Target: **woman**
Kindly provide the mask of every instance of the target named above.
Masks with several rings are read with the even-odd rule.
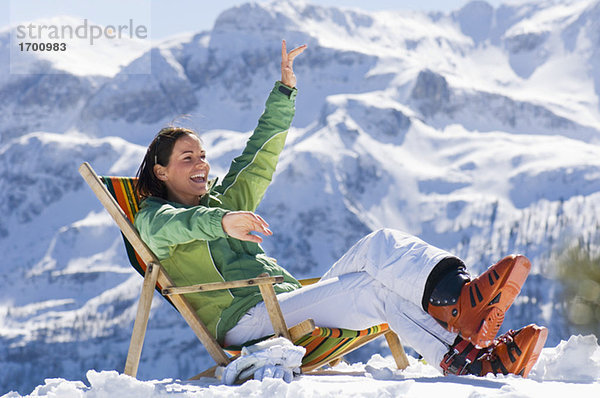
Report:
[[[282,41],[281,79],[270,93],[265,109],[242,154],[233,161],[228,173],[219,185],[208,180],[210,167],[201,141],[193,131],[181,128],[162,129],[150,145],[139,171],[138,193],[145,199],[134,222],[144,240],[159,258],[176,285],[184,285],[251,278],[265,272],[272,276],[282,275],[285,281],[274,286],[284,317],[290,326],[311,317],[319,326],[363,329],[384,322],[429,362],[447,374],[521,373],[525,377],[537,359],[547,335],[547,329],[531,325],[494,340],[506,311],[520,291],[530,268],[529,260],[522,256],[509,256],[490,268],[478,278],[471,280],[462,261],[448,253],[400,231],[379,230],[365,237],[354,246],[314,285],[302,288],[296,279],[263,252],[259,244],[263,239],[255,233],[271,236],[268,224],[255,211],[269,185],[294,114],[296,76],[293,72],[293,60],[307,48],[303,45],[289,52]],[[221,345],[239,345],[273,333],[266,309],[259,293],[253,289],[231,289],[222,291],[185,295]]]

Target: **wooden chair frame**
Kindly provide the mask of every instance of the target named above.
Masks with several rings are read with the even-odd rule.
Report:
[[[247,280],[212,283],[183,287],[176,287],[158,259],[141,238],[138,232],[91,166],[86,162],[79,167],[79,172],[116,223],[125,237],[147,265],[124,370],[124,374],[136,377],[148,322],[153,295],[157,284],[162,287],[162,294],[167,296],[186,321],[218,366],[225,366],[237,357],[229,357],[205,326],[183,294],[194,292],[235,288],[246,286],[258,286],[265,302],[276,336],[281,336],[293,341],[315,330],[314,322],[309,319],[289,329],[285,322],[273,288],[273,284],[282,282],[283,277],[271,277],[266,274]],[[408,366],[408,360],[398,337],[393,331],[387,329],[385,336],[398,368],[403,369]],[[351,347],[339,356],[346,354],[379,336],[378,334],[364,340],[363,344]],[[194,377],[213,376],[216,366]],[[305,373],[314,369],[302,368]],[[306,282],[310,283],[315,282],[316,278]]]

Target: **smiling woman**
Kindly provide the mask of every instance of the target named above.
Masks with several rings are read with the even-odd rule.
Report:
[[[294,114],[295,86],[296,80],[292,67],[293,59],[307,47],[302,46],[288,52],[283,41],[281,55],[281,80],[276,83],[268,98],[265,110],[243,153],[234,160],[228,173],[221,183],[207,181],[210,168],[202,142],[193,130],[176,127],[168,127],[161,130],[150,144],[138,172],[139,181],[136,190],[143,200],[134,222],[144,240],[161,261],[177,285],[183,285],[244,279],[266,272],[273,276],[284,275],[284,281],[274,286],[277,294],[300,288],[299,282],[273,260],[265,255],[258,244],[263,239],[255,233],[271,235],[268,225],[255,211],[269,185]],[[225,335],[249,309],[262,300],[259,292],[231,291],[211,292],[208,298],[199,294],[188,295],[190,302],[212,333],[222,342]]]
[[[198,205],[200,197],[207,192],[207,177],[210,169],[210,165],[206,159],[206,153],[202,146],[199,138],[194,135],[189,134],[182,137],[176,141],[171,154],[170,160],[166,166],[159,163],[155,164],[154,169],[154,173],[158,179],[164,183],[168,191],[167,199],[174,202],[178,202],[186,205],[193,206]]]
[[[177,142],[181,138],[194,137],[200,141],[195,132],[188,129],[177,127],[169,127],[161,130],[156,136],[149,146],[142,163],[138,171],[139,182],[136,188],[138,194],[141,198],[156,197],[164,199],[168,199],[169,192],[167,186],[163,180],[158,178],[156,172],[159,168],[168,166],[171,155]]]
[[[200,139],[188,129],[169,128],[160,132],[149,147],[139,173],[139,193],[145,197],[135,218],[135,224],[142,238],[158,258],[177,286],[250,279],[265,273],[283,281],[273,285],[285,322],[291,326],[310,318],[319,326],[361,330],[384,323],[444,374],[463,374],[512,373],[527,376],[538,356],[547,337],[547,329],[532,325],[496,337],[507,310],[519,293],[531,266],[526,257],[515,255],[506,257],[477,278],[471,279],[463,262],[451,254],[401,231],[381,229],[366,236],[358,242],[313,285],[304,287],[258,245],[263,239],[255,233],[267,236],[272,234],[266,222],[255,212],[270,184],[294,114],[296,78],[292,69],[293,59],[305,49],[303,45],[288,53],[283,40],[281,52],[281,80],[276,83],[267,100],[265,110],[241,155],[234,159],[225,178],[219,183],[206,182],[210,168]],[[185,294],[197,314],[220,344],[238,346],[274,334],[268,312],[259,290],[233,288],[225,290]]]

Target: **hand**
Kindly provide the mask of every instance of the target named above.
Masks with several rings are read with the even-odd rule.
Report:
[[[282,72],[281,82],[290,88],[294,88],[296,84],[296,77],[293,71],[293,61],[295,57],[303,52],[307,48],[306,44],[291,50],[288,54],[286,46],[286,41],[283,39],[282,43],[281,74]]]
[[[222,219],[222,226],[227,235],[240,240],[258,243],[262,243],[262,238],[259,236],[251,234],[251,232],[259,232],[267,236],[273,235],[272,233],[268,228],[267,222],[258,215],[248,211],[234,211],[226,214]]]

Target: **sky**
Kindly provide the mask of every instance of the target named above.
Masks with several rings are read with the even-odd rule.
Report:
[[[151,40],[161,40],[167,37],[184,33],[210,30],[219,14],[227,9],[250,1],[248,0],[106,0],[101,1],[81,0],[1,0],[0,5],[0,27],[19,24],[27,21],[61,15],[71,15],[84,18],[88,18],[96,24],[105,25],[121,23],[117,18],[132,18],[149,26]],[[319,5],[358,8],[372,11],[381,10],[409,10],[442,11],[447,12],[459,9],[470,1],[467,0],[313,0],[308,2]],[[488,3],[496,7],[508,0],[487,0]],[[255,0],[255,2],[263,3],[271,0]]]

